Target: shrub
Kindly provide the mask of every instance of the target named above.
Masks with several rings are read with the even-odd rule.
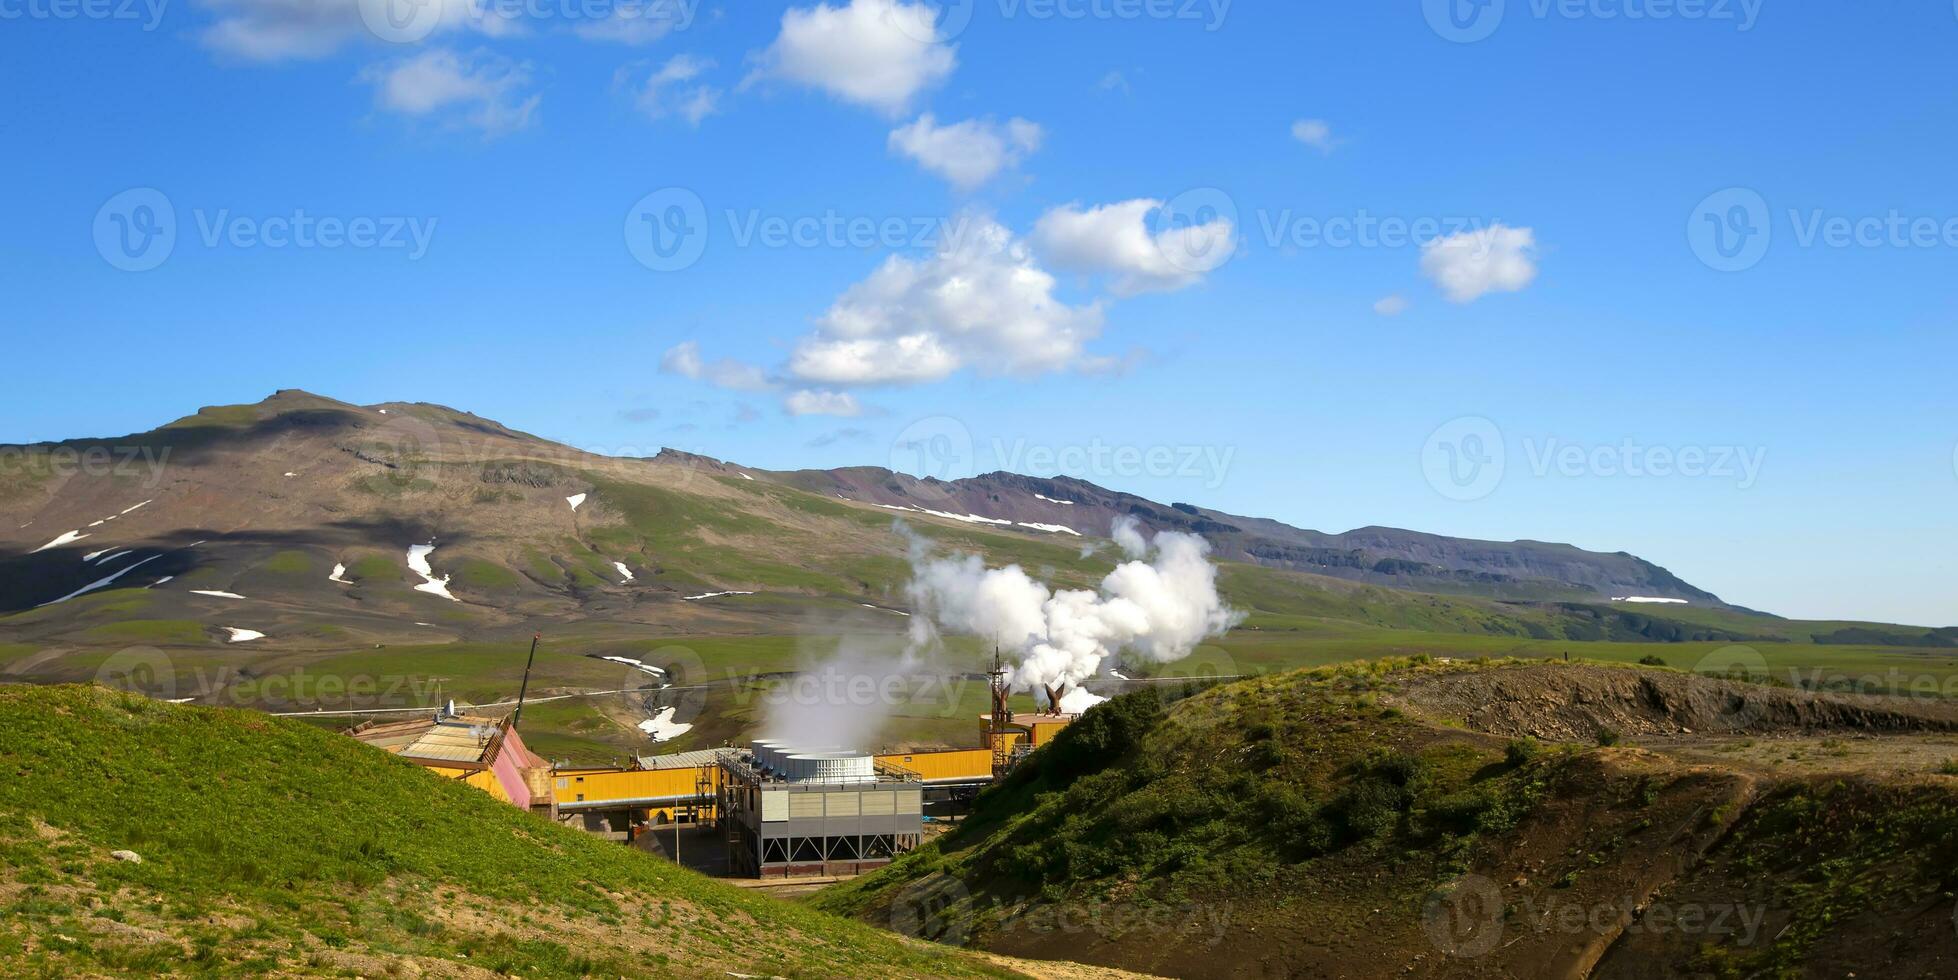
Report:
[[[1521,766],[1533,760],[1541,752],[1541,744],[1533,736],[1510,741],[1505,747],[1505,758],[1508,764],[1514,767]]]
[[[1599,746],[1606,747],[1616,745],[1620,740],[1620,734],[1613,729],[1601,727],[1596,734],[1596,741]]]
[[[1662,658],[1653,654],[1647,654],[1639,659],[1638,663],[1643,666],[1660,667],[1664,667],[1668,666],[1667,662]]]

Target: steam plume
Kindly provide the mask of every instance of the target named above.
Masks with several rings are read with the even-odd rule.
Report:
[[[1242,619],[1242,614],[1225,606],[1218,595],[1207,542],[1193,534],[1162,532],[1149,541],[1132,517],[1117,519],[1111,537],[1131,557],[1103,579],[1097,590],[1053,590],[1015,565],[988,569],[976,555],[932,556],[927,542],[912,537],[913,579],[908,588],[916,612],[911,629],[914,646],[936,640],[935,625],[958,632],[997,637],[1001,645],[1021,656],[1009,679],[1015,687],[1077,686],[1098,673],[1105,658],[1126,649],[1158,663],[1182,659],[1204,638],[1222,634]]]

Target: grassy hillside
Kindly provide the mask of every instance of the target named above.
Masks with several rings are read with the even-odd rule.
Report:
[[[1031,956],[1060,956],[1153,972],[1215,976],[1331,975],[1355,977],[1518,975],[1704,976],[1938,975],[1884,972],[1895,963],[1958,965],[1958,937],[1949,926],[1958,880],[1958,780],[1929,773],[1908,778],[1780,776],[1615,745],[1618,731],[1563,745],[1484,734],[1449,719],[1407,712],[1401,692],[1418,679],[1487,670],[1545,715],[1560,711],[1562,666],[1444,665],[1402,661],[1301,672],[1216,687],[1188,697],[1133,693],[1095,708],[983,797],[964,827],[879,873],[825,890],[817,906],[945,940]],[[1729,930],[1629,928],[1652,908],[1721,918]],[[1879,940],[1906,924],[1923,931],[1908,956]]]
[[[353,975],[696,976],[741,973],[790,976],[1010,976],[985,963],[708,881],[646,855],[550,824],[344,737],[254,713],[179,707],[90,687],[0,689],[0,972],[9,976],[304,973]],[[137,851],[141,864],[114,860],[110,851]]]

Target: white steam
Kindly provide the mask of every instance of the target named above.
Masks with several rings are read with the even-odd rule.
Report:
[[[1209,544],[1197,535],[1164,531],[1150,541],[1131,517],[1117,519],[1110,537],[1131,557],[1106,576],[1096,590],[1052,590],[1016,565],[988,569],[977,555],[932,556],[927,544],[913,537],[910,597],[918,614],[912,624],[914,646],[934,641],[933,623],[953,631],[994,638],[1021,657],[1009,680],[1017,688],[1078,685],[1097,674],[1106,657],[1127,650],[1155,662],[1171,662],[1187,656],[1203,639],[1221,634],[1242,620],[1242,614],[1227,607],[1216,592],[1216,567],[1208,560]]]

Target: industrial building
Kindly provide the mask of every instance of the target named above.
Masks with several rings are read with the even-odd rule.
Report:
[[[760,877],[857,874],[880,867],[922,843],[925,782],[918,772],[882,762],[868,753],[828,748],[807,748],[770,740],[755,740],[746,750],[724,749],[719,752],[720,783],[715,810],[728,847],[729,866],[738,874]]]
[[[473,786],[517,807],[549,813],[552,809],[551,764],[526,748],[512,721],[459,714],[452,702],[427,716],[406,721],[365,722],[345,732],[355,739],[380,748],[442,776]]]

